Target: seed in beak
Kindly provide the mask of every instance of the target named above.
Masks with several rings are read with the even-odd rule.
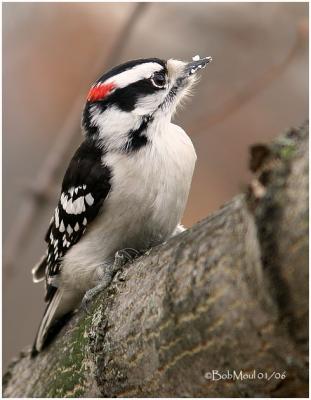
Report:
[[[201,58],[200,57],[199,55],[197,55],[193,57],[192,58],[193,61],[197,61]]]

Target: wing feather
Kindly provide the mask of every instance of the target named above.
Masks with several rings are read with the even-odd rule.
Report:
[[[96,143],[90,140],[86,140],[81,145],[73,157],[65,174],[62,186],[62,191],[48,230],[46,236],[48,247],[46,258],[46,301],[50,301],[55,292],[49,288],[53,279],[61,270],[61,260],[69,249],[76,244],[87,230],[90,224],[99,213],[106,198],[110,190],[111,171],[107,166],[102,163],[102,150],[96,146]]]

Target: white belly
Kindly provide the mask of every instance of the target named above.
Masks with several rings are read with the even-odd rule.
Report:
[[[106,155],[103,162],[109,166],[112,170],[111,190],[105,201],[101,214],[91,223],[86,232],[77,245],[73,246],[64,257],[61,277],[66,286],[71,285],[84,291],[93,286],[97,268],[106,261],[111,262],[116,251],[128,247],[142,250],[167,240],[180,222],[186,203],[191,183],[196,157],[193,146],[189,138],[180,127],[170,124],[168,129],[154,137],[152,144],[148,145],[132,155],[114,153]]]

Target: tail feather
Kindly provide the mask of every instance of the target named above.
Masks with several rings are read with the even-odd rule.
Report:
[[[58,315],[58,309],[60,305],[63,295],[63,291],[55,288],[55,292],[49,301],[46,308],[37,333],[32,351],[33,355],[41,351],[47,342],[47,338],[49,334],[49,331],[52,327],[57,319]]]
[[[81,300],[81,294],[58,288],[49,285],[49,294],[48,303],[42,318],[35,340],[32,351],[32,355],[34,356],[50,343],[70,318]]]
[[[42,281],[45,277],[45,273],[47,257],[45,254],[40,260],[32,269],[33,281],[37,283],[38,282]]]

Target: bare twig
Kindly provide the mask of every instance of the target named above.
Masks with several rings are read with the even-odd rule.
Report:
[[[50,196],[51,191],[50,188],[54,183],[58,169],[63,161],[67,151],[71,146],[74,138],[79,129],[80,120],[79,117],[84,99],[80,95],[78,101],[74,104],[68,117],[58,135],[54,145],[49,152],[47,158],[33,183],[28,191],[28,197],[21,208],[11,228],[4,247],[4,266],[6,269],[7,276],[12,277],[14,268],[14,261],[17,251],[20,253],[26,244],[29,237],[29,227],[34,217],[44,203],[45,199]],[[94,69],[94,76],[98,75],[98,71],[103,69],[113,63],[119,58],[130,35],[137,22],[147,7],[148,3],[137,3],[122,29],[111,50],[110,55],[103,60],[99,61]],[[29,191],[32,193],[29,197]]]

